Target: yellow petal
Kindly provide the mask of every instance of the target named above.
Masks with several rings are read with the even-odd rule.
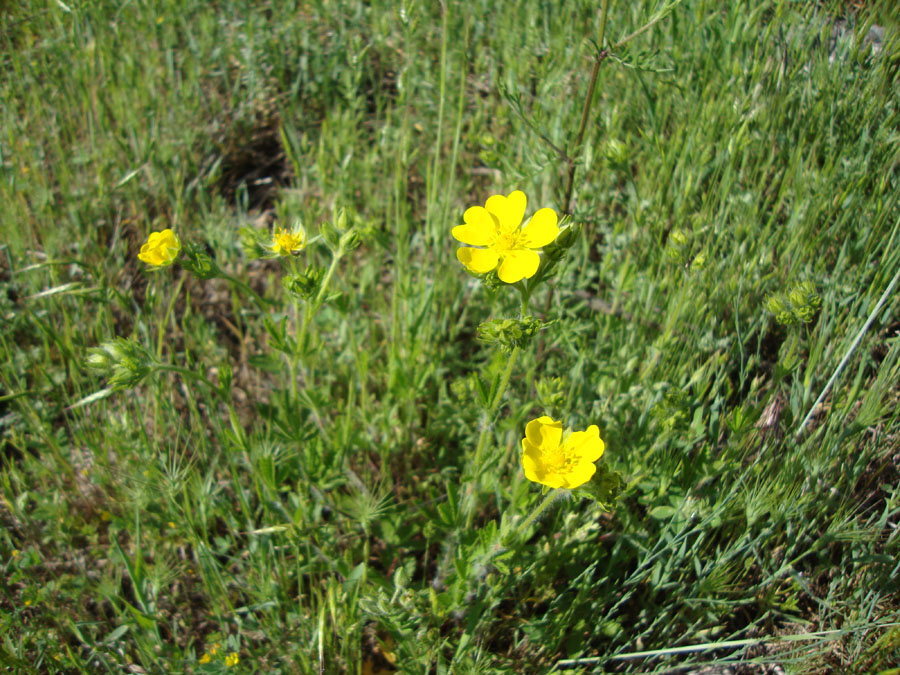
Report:
[[[452,236],[463,243],[475,246],[486,246],[495,238],[498,232],[498,225],[496,220],[484,207],[474,206],[466,210],[464,214],[464,224],[453,228]]]
[[[579,457],[582,461],[595,462],[603,455],[605,448],[605,444],[599,435],[599,428],[595,425],[590,425],[586,431],[576,432],[572,433],[568,438],[565,445],[565,450],[567,454]]]
[[[141,252],[138,254],[138,258],[142,261],[149,264],[156,265],[161,264],[161,259],[159,255],[156,251],[150,250],[143,250],[147,247],[146,243],[142,248]]]
[[[467,248],[459,248],[457,251],[457,259],[469,270],[478,274],[483,274],[491,271],[496,268],[499,261],[499,257],[497,253],[489,249]]]
[[[564,487],[570,490],[586,483],[592,478],[596,471],[596,465],[590,462],[582,462],[573,467],[570,471],[567,472],[564,481]]]
[[[526,426],[526,440],[535,447],[541,449],[556,449],[559,445],[562,434],[562,422],[554,420],[546,415],[529,422]]]
[[[522,465],[527,479],[536,482],[541,482],[541,478],[543,474],[543,468],[540,462],[540,456],[534,447],[527,443],[527,439],[523,439],[523,446]]]
[[[452,228],[452,236],[462,243],[475,246],[487,246],[493,238],[493,231],[478,225],[465,224]]]
[[[539,451],[528,444],[527,439],[523,439],[523,448],[525,448],[522,457],[523,470],[527,478],[532,481],[555,488],[563,486],[565,481],[557,474],[552,472],[544,465]]]
[[[521,225],[525,212],[527,201],[525,194],[521,191],[512,191],[508,196],[496,195],[489,197],[486,203],[486,210],[495,216],[498,220],[501,231],[508,233],[516,229]]]
[[[138,257],[142,261],[155,266],[165,266],[171,264],[177,257],[181,248],[181,243],[177,236],[171,229],[166,229],[160,232],[154,232],[150,234],[147,241],[141,248]]]
[[[514,283],[519,281],[524,278],[531,278],[536,272],[540,263],[540,258],[537,253],[528,249],[507,251],[504,256],[503,261],[498,271],[499,278],[506,283]]]
[[[559,234],[558,219],[556,212],[552,209],[548,208],[542,208],[535,213],[531,218],[528,224],[523,228],[521,241],[523,245],[529,248],[540,248],[553,242]]]

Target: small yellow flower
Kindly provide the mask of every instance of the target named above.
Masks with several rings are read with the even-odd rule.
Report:
[[[232,652],[226,656],[225,661],[225,665],[228,667],[234,666],[238,664],[240,660],[237,652]]]
[[[515,283],[524,278],[531,278],[537,272],[540,262],[540,257],[536,250],[553,242],[559,233],[557,213],[549,208],[541,208],[531,218],[526,225],[522,225],[527,201],[525,193],[517,190],[507,196],[499,195],[489,197],[484,207],[474,206],[464,212],[465,224],[452,228],[453,237],[464,244],[479,248],[462,247],[457,250],[457,259],[470,271],[477,274],[485,274],[497,269],[499,278],[506,283]]]
[[[24,601],[24,606],[27,607],[31,606],[32,602],[30,599]]]
[[[211,657],[209,653],[204,653],[197,662],[201,664],[206,664],[211,662]]]
[[[530,480],[554,488],[573,489],[589,481],[596,471],[595,462],[603,455],[605,447],[596,425],[590,425],[586,431],[572,432],[564,440],[562,423],[545,416],[529,422],[526,426],[525,437],[522,441],[523,450],[522,461],[526,477]]]
[[[20,553],[20,551],[16,549],[13,549],[11,553],[11,556],[13,559],[17,557]]]
[[[212,656],[216,655],[221,647],[221,643],[216,642],[210,647],[209,652]]]
[[[275,254],[280,256],[297,255],[306,246],[307,240],[306,232],[302,225],[297,221],[290,230],[283,228],[276,228],[272,236],[272,240],[267,248]]]
[[[165,229],[160,232],[154,232],[150,234],[148,240],[141,248],[138,256],[140,260],[151,265],[159,267],[167,266],[172,264],[178,256],[181,250],[181,242],[177,235],[170,229]]]

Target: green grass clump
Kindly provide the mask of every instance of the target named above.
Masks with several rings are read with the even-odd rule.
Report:
[[[391,2],[34,2],[7,8],[0,17],[0,523],[0,662],[14,672],[550,672],[674,672],[734,660],[749,674],[775,662],[792,673],[887,673],[900,666],[900,538],[898,274],[900,267],[900,25],[889,1],[858,9],[823,2],[615,2],[605,17],[595,3]],[[526,302],[504,283],[480,283],[458,265],[451,231],[468,207],[519,188],[530,206],[569,210],[568,249]],[[607,446],[592,485],[600,502],[551,492],[545,500],[520,468],[525,423],[544,414],[578,431],[596,423]],[[176,229],[184,245],[182,264],[152,271],[136,257],[149,232]],[[310,240],[299,256],[274,259],[264,248],[272,229],[302,223]],[[596,93],[584,105],[596,63]]]

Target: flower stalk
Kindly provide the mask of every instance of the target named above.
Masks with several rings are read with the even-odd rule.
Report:
[[[585,100],[581,119],[573,146],[573,152],[567,156],[568,171],[565,192],[565,197],[563,211],[563,215],[571,215],[571,204],[576,168],[576,162],[575,158],[579,153],[587,126],[601,63],[610,54],[603,47],[605,36],[610,0],[603,0],[601,12],[601,20],[598,43],[600,50],[594,60],[591,72],[588,90]]]

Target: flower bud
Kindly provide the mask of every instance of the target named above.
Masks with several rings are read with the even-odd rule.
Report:
[[[483,342],[497,344],[504,352],[509,353],[516,347],[523,347],[529,343],[532,338],[545,324],[540,320],[530,316],[525,316],[521,320],[511,319],[498,319],[480,323],[478,330],[478,339]]]
[[[299,299],[308,300],[314,298],[318,293],[324,273],[323,268],[316,266],[311,266],[301,273],[293,275],[288,275],[282,278],[282,285],[289,293]]]
[[[182,266],[193,274],[199,279],[204,280],[214,278],[220,275],[220,271],[215,262],[211,256],[204,247],[194,243],[189,243],[183,248],[187,258],[182,262]]]
[[[622,165],[626,163],[628,158],[628,150],[625,144],[616,139],[612,139],[607,142],[604,151],[605,158],[612,164],[617,165]]]
[[[361,242],[360,236],[355,228],[343,233],[339,242],[339,250],[342,252],[348,252],[353,250],[359,246]]]
[[[86,364],[92,369],[112,372],[109,378],[109,383],[112,388],[119,390],[133,387],[149,374],[155,364],[155,360],[145,348],[132,339],[117,338],[116,340],[104,343],[98,348],[92,348]]]
[[[339,233],[332,224],[325,221],[320,226],[320,232],[323,239],[329,248],[335,251],[339,248],[340,239],[340,235]]]
[[[337,216],[335,220],[335,225],[338,231],[345,232],[348,228],[348,216],[345,208],[340,208],[338,212]]]
[[[568,249],[575,243],[581,230],[581,224],[568,224],[561,229],[553,245],[561,249]]]

